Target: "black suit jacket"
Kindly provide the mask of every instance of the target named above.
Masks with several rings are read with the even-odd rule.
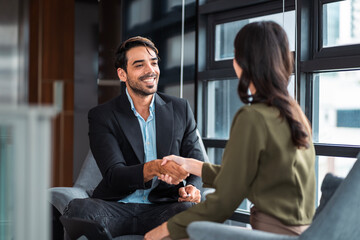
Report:
[[[102,174],[103,179],[95,189],[92,197],[108,200],[119,200],[139,189],[147,189],[151,187],[152,180],[144,183],[143,173],[144,159],[144,149],[141,130],[138,121],[131,108],[131,106],[126,94],[125,93],[106,103],[98,106],[90,110],[88,115],[90,147],[99,168]],[[203,160],[204,158],[202,154],[196,133],[196,125],[193,114],[187,101],[182,99],[159,93],[155,93],[155,103],[156,135],[157,155],[158,159],[173,154],[196,159]],[[178,197],[178,189],[183,186],[183,182],[176,186],[160,181],[160,184],[149,193],[149,201],[156,203],[177,201]],[[201,179],[191,174],[187,179],[187,184],[191,184],[200,189],[201,184]]]

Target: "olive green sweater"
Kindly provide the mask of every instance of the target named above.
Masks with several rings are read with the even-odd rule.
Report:
[[[211,187],[217,189],[214,193],[207,195],[206,200],[183,212],[171,218],[168,222],[168,229],[172,239],[187,238],[186,228],[192,221],[204,221],[223,222],[230,217],[244,199],[248,198],[257,209],[278,219],[286,225],[299,225],[310,224],[315,210],[315,172],[314,168],[315,154],[313,144],[307,149],[299,149],[292,143],[289,125],[286,120],[279,117],[279,112],[276,108],[267,106],[263,104],[254,104],[240,109],[235,116],[231,127],[230,136],[225,149],[221,166],[205,163],[202,169],[202,180],[205,187]]]

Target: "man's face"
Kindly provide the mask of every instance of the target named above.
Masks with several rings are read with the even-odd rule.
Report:
[[[159,79],[160,71],[158,64],[158,59],[155,52],[149,48],[138,46],[130,49],[127,53],[127,72],[120,68],[118,70],[118,75],[120,79],[126,83],[128,90],[138,95],[147,96],[153,94],[157,91],[157,87]]]

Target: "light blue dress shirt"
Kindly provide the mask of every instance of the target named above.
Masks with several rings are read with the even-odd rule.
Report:
[[[156,135],[155,114],[155,103],[154,105],[155,94],[153,97],[149,108],[150,114],[146,121],[142,117],[136,110],[133,102],[126,88],[126,93],[129,101],[131,105],[131,108],[138,120],[141,129],[143,142],[144,144],[145,162],[148,162],[152,160],[157,159],[156,142]],[[159,184],[159,180],[154,176],[152,183],[151,189],[142,190],[142,189],[137,190],[133,193],[122,199],[118,202],[131,203],[138,203],[151,204],[148,199],[148,196],[151,190],[155,188]]]

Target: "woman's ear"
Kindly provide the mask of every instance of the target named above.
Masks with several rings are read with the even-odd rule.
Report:
[[[235,71],[238,78],[239,80],[242,74],[242,69],[236,61],[234,57],[233,62],[233,67]]]
[[[117,74],[120,80],[124,82],[126,82],[127,78],[127,75],[124,69],[120,68],[117,69]]]
[[[250,81],[249,88],[249,90],[253,96],[256,92],[256,89],[252,81]]]

